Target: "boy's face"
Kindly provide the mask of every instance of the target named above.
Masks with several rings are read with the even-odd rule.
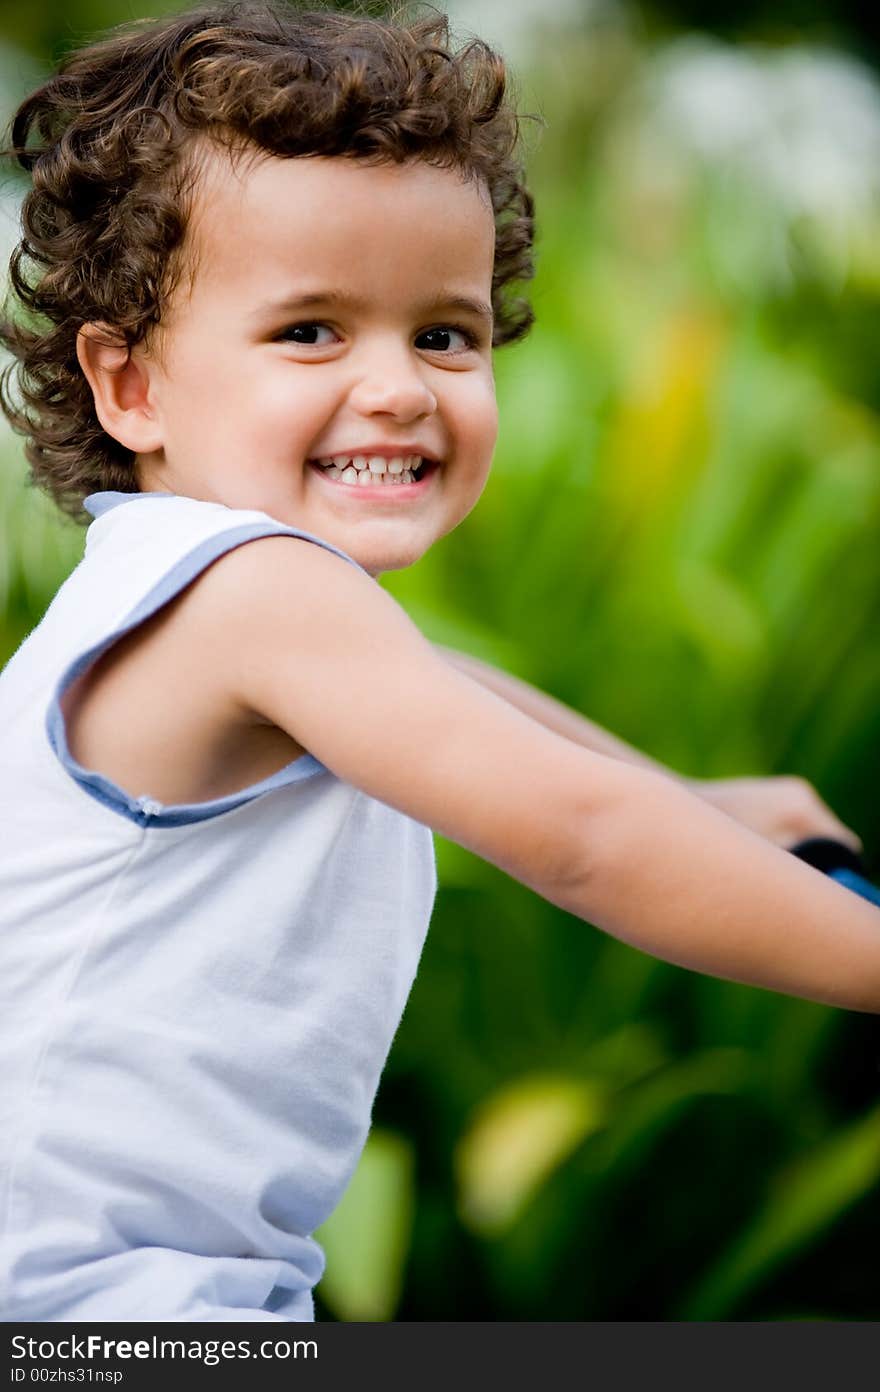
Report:
[[[235,167],[218,151],[207,158],[188,235],[192,277],[173,296],[156,357],[138,348],[149,386],[149,404],[162,447],[136,459],[140,486],[259,510],[335,543],[373,574],[411,564],[470,511],[486,482],[497,431],[489,317],[495,222],[484,190],[455,173],[421,163],[372,166],[340,158],[265,158]],[[413,483],[390,482],[407,457],[428,458]]]

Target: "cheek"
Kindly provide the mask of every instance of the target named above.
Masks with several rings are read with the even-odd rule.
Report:
[[[215,440],[238,422],[242,412],[243,384],[232,363],[220,351],[210,351],[199,344],[189,345],[169,364],[164,396],[165,407],[173,416],[178,429],[198,439],[206,436]],[[218,401],[222,401],[223,409],[218,412]]]
[[[269,368],[256,376],[247,394],[249,401],[255,405],[254,416],[266,426],[273,422],[282,422],[298,436],[313,434],[316,420],[320,423],[333,408],[335,399],[332,383],[326,374],[307,375],[292,371],[288,364],[283,369],[274,371]]]
[[[486,452],[491,456],[498,434],[498,407],[492,378],[474,375],[462,383],[461,390],[456,393],[455,415],[458,432],[462,442],[481,455]]]
[[[493,383],[491,388],[487,395],[482,422],[483,437],[491,455],[497,440],[499,425],[499,411]]]

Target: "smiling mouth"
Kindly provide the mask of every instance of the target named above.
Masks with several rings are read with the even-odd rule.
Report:
[[[337,456],[325,459],[313,459],[308,461],[311,468],[330,481],[353,489],[383,491],[392,488],[397,489],[419,483],[438,467],[435,461],[414,455],[393,458],[358,456]]]

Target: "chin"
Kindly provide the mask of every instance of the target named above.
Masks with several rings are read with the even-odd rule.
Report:
[[[405,569],[418,561],[438,538],[436,527],[426,519],[387,518],[364,519],[360,526],[328,527],[317,533],[338,546],[372,575]]]
[[[416,563],[428,550],[430,543],[422,545],[415,544],[391,546],[387,545],[361,546],[352,549],[348,552],[369,573],[374,576],[393,571],[402,570]]]

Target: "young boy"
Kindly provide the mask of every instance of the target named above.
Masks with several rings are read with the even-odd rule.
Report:
[[[531,203],[522,181],[500,59],[479,43],[452,53],[441,20],[414,25],[239,6],[204,10],[129,29],[72,57],[17,113],[12,141],[34,180],[12,283],[29,314],[3,332],[19,361],[21,402],[6,408],[28,436],[33,475],[64,507],[92,514],[84,558],[3,673],[0,689],[2,933],[4,1318],[19,1320],[309,1320],[323,1256],[311,1235],[337,1203],[363,1147],[379,1075],[413,979],[436,888],[430,827],[492,861],[557,905],[643,949],[684,966],[857,1010],[880,1011],[880,915],[867,904],[650,768],[581,748],[549,702],[534,720],[431,648],[373,577],[414,562],[472,509],[487,478],[497,429],[491,349],[522,334],[531,316],[507,291],[530,272]]]

